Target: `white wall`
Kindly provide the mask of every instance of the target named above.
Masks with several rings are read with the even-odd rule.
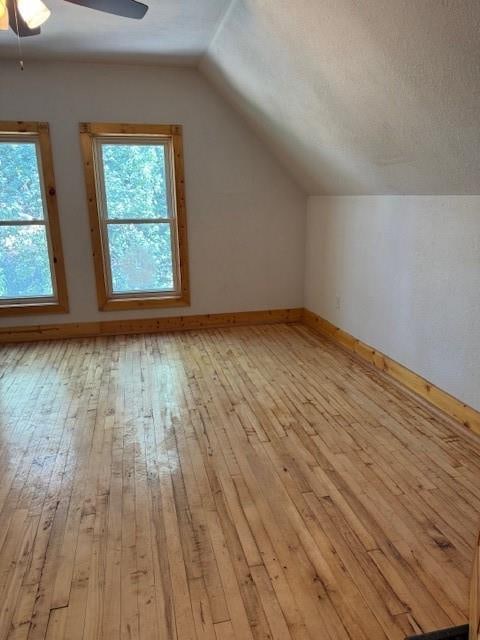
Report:
[[[65,63],[34,63],[27,60],[24,73],[12,61],[0,64],[0,120],[42,120],[50,123],[71,314],[2,318],[0,325],[11,325],[99,320],[296,307],[303,306],[305,197],[292,180],[239,118],[223,101],[197,71],[193,69]],[[78,132],[79,121],[106,121],[183,124],[192,303],[190,307],[160,311],[155,309],[123,312],[100,312],[97,308],[85,191]]]
[[[480,410],[480,196],[346,196],[342,197],[311,197],[308,204],[305,307],[376,348],[475,408]]]

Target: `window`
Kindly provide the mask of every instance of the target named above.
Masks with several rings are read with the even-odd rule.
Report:
[[[44,312],[68,312],[68,305],[56,200],[56,193],[48,124],[28,122],[0,122],[0,315],[13,315]]]
[[[92,242],[96,274],[99,308],[103,310],[189,305],[186,219],[184,197],[181,127],[174,125],[125,125],[85,123],[80,126],[91,224]]]

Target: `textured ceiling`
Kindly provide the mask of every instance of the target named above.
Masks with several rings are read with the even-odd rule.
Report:
[[[201,65],[202,69],[225,95],[242,111],[310,194],[480,194],[480,1],[473,0],[235,0]]]
[[[43,25],[41,35],[22,39],[25,59],[51,58],[96,61],[178,63],[192,64],[198,62],[198,58],[205,52],[225,11],[231,0],[142,0],[149,5],[149,10],[143,20],[130,20],[83,8],[61,0],[44,0],[52,12],[50,19]],[[7,32],[0,31],[0,57],[17,57],[17,44],[15,34],[11,30]]]
[[[480,194],[480,0],[232,0],[150,0],[150,9],[143,21],[128,20],[77,7],[62,0],[45,0],[53,12],[40,37],[23,39],[24,59],[39,58],[197,64],[234,106],[243,113],[309,194]],[[17,57],[16,40],[11,32],[0,32],[0,57]]]

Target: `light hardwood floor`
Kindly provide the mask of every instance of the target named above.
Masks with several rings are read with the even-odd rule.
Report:
[[[480,518],[480,443],[442,422],[377,374],[299,324],[0,346],[0,640],[80,639],[277,640],[400,640],[408,633],[466,623],[468,587],[474,541]]]

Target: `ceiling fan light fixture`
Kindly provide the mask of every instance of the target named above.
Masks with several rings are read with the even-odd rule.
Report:
[[[17,8],[23,19],[30,29],[35,29],[41,25],[50,17],[51,13],[47,6],[40,0],[17,0]]]
[[[9,27],[9,19],[8,10],[6,4],[6,0],[0,0],[0,30],[7,30]]]

